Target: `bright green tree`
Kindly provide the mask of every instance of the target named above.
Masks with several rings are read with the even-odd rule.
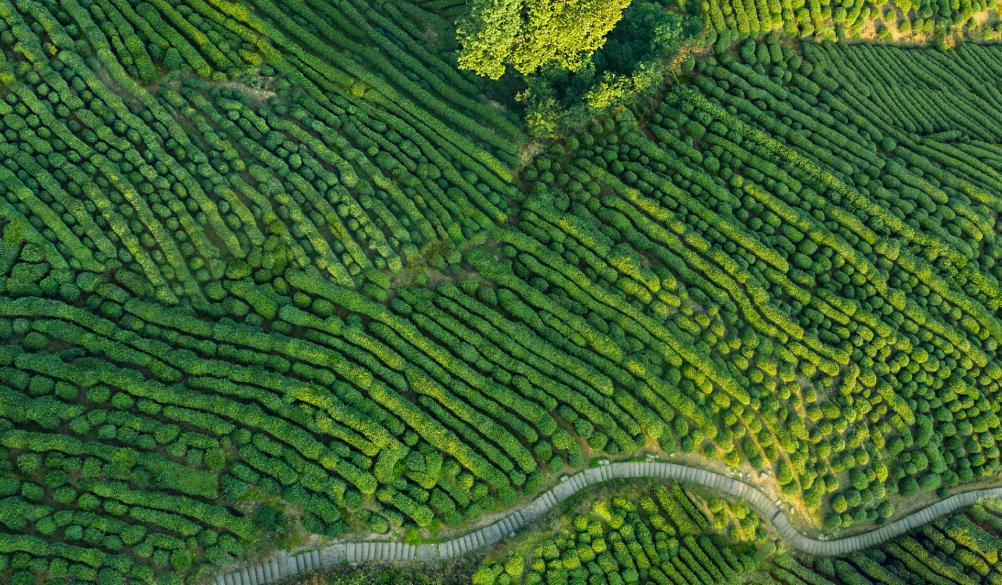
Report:
[[[620,19],[630,0],[474,0],[468,13],[459,20],[457,30],[462,47],[459,59],[460,67],[494,79],[501,77],[510,65],[523,74],[533,73],[545,65],[554,64],[571,71],[577,70],[604,44],[606,37]]]

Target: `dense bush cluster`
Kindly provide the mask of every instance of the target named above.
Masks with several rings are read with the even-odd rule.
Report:
[[[522,536],[528,544],[517,544],[509,550],[490,553],[467,581],[479,585],[644,583],[678,585],[748,583],[754,585],[902,585],[906,584],[973,585],[1002,583],[1002,503],[988,500],[874,548],[835,558],[785,553],[761,535],[755,536],[756,515],[744,513],[741,504],[700,498],[675,486],[660,485],[613,496],[604,496],[592,502],[589,508],[568,512],[555,523],[541,526],[537,533]]]
[[[997,5],[991,0],[942,1],[938,0],[896,0],[892,2],[864,0],[829,1],[811,0],[702,0],[701,5],[711,31],[708,40],[724,47],[739,38],[756,37],[774,31],[781,31],[788,36],[813,38],[820,41],[830,41],[855,39],[889,41],[905,40],[936,41],[941,47],[952,47],[959,38],[995,40],[1002,31],[1002,25],[992,19]]]
[[[997,501],[986,501],[965,511],[937,521],[880,547],[855,553],[847,557],[834,559],[801,557],[793,558],[780,556],[768,563],[763,563],[761,572],[747,581],[758,585],[799,585],[803,583],[826,585],[858,585],[912,583],[948,585],[1002,584],[1002,564],[998,558],[1002,547],[1002,505]]]
[[[456,73],[453,64],[433,52],[411,50],[424,42],[418,27],[433,16],[411,6],[379,12],[362,2],[321,5],[259,1],[253,14],[228,2],[153,3],[96,1],[87,8],[75,2],[24,2],[9,3],[0,24],[6,66],[13,76],[0,101],[4,140],[0,147],[5,165],[0,175],[15,211],[51,230],[57,251],[73,268],[128,270],[140,294],[150,288],[163,300],[217,300],[225,293],[213,282],[223,275],[226,258],[256,260],[254,250],[263,248],[258,279],[280,273],[285,263],[316,267],[343,285],[366,269],[397,270],[428,246],[463,240],[505,218],[510,171],[522,133],[501,110],[477,99],[478,83]],[[405,73],[390,60],[406,64]]]
[[[472,575],[471,582],[475,585],[489,585],[583,583],[610,584],[647,583],[667,585],[729,583],[756,569],[758,561],[757,551],[750,541],[727,541],[711,528],[707,504],[683,491],[677,483],[633,491],[628,494],[600,498],[592,502],[590,508],[560,519],[560,529],[532,539],[532,546],[519,547],[497,560],[488,557]],[[740,523],[737,517],[731,516],[717,503],[714,507],[723,525]]]
[[[996,87],[1002,56],[997,47],[964,45],[952,53],[867,46],[782,45],[773,37],[706,60],[650,113],[623,109],[531,158],[521,151],[522,131],[478,79],[455,72],[443,17],[412,2],[226,0],[0,0],[0,524],[0,582],[189,582],[295,529],[332,536],[350,531],[433,535],[538,492],[547,478],[600,457],[626,457],[647,450],[714,458],[756,473],[754,479],[838,528],[891,517],[895,499],[993,477],[999,470],[1001,247],[996,243],[1002,106]],[[732,535],[757,532],[748,519]]]
[[[449,30],[443,18],[407,2],[379,8],[367,2],[89,1],[0,1],[0,367],[3,522],[0,581],[21,584],[43,576],[80,582],[178,582],[202,564],[230,562],[293,518],[311,533],[337,534],[356,522],[380,530],[461,518],[494,505],[486,486],[521,485],[536,463],[518,443],[477,449],[410,401],[409,383],[440,399],[440,386],[395,352],[424,354],[396,337],[389,347],[363,330],[360,313],[344,322],[332,302],[298,293],[281,277],[290,268],[310,270],[313,278],[385,296],[389,275],[426,262],[506,218],[513,164],[522,132],[503,109],[482,99],[483,83],[455,71],[450,38],[428,39],[428,30]],[[480,424],[501,411],[476,402],[458,415]]]
[[[994,477],[999,469],[999,308],[997,227],[999,158],[980,145],[999,136],[1002,111],[968,67],[998,67],[998,51],[967,44],[948,57],[937,52],[872,46],[786,48],[771,39],[745,43],[737,53],[702,60],[692,84],[676,86],[650,122],[639,122],[628,113],[602,121],[534,163],[525,175],[536,183],[527,196],[518,232],[498,235],[506,263],[490,276],[510,273],[560,301],[569,316],[587,323],[589,344],[610,339],[628,352],[607,355],[627,368],[615,382],[657,414],[658,435],[664,450],[698,451],[768,472],[782,492],[824,511],[829,528],[885,519],[894,512],[888,496],[946,489],[974,479]],[[892,62],[914,68],[914,77],[875,73],[889,70],[871,64]],[[891,100],[906,90],[911,100]]]

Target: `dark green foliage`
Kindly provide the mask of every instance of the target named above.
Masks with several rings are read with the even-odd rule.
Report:
[[[641,103],[659,88],[672,66],[670,62],[683,47],[692,48],[700,31],[700,20],[692,12],[692,7],[677,6],[662,0],[637,0],[624,11],[622,20],[613,30],[605,46],[581,67],[570,71],[559,68],[546,69],[526,79],[527,89],[520,95],[527,104],[527,120],[532,131],[545,136],[563,136],[584,126],[598,114],[618,105]]]
[[[253,514],[252,521],[257,528],[265,532],[273,533],[283,528],[285,524],[284,514],[278,509],[266,504],[260,504]]]
[[[561,518],[558,523],[546,523],[541,535],[530,538],[531,546],[515,547],[504,559],[492,554],[473,572],[472,584],[573,583],[593,581],[607,583],[662,583],[685,582],[694,578],[703,583],[728,583],[740,578],[742,572],[753,567],[757,562],[755,548],[748,542],[729,542],[711,531],[702,500],[694,499],[675,484],[670,487],[660,485],[617,495],[606,495]],[[721,524],[726,525],[733,517],[728,514]],[[559,524],[559,530],[550,529],[555,524]]]
[[[916,0],[896,3],[894,11],[885,11],[880,2],[822,2],[815,0],[804,2],[794,2],[790,0],[760,0],[749,2],[712,0],[705,6],[709,22],[719,38],[730,38],[731,33],[744,37],[757,37],[771,31],[780,31],[790,36],[811,37],[821,41],[852,39],[876,40],[880,41],[923,40],[932,36],[941,49],[950,49],[961,38],[987,39],[998,38],[998,27],[977,19],[979,15],[988,15],[992,9],[992,3],[977,0],[961,2],[942,2],[938,0]]]
[[[293,527],[337,537],[352,529],[427,535],[507,507],[592,457],[627,457],[654,445],[774,474],[783,498],[802,501],[835,528],[891,518],[893,497],[939,494],[998,473],[1002,249],[996,244],[1002,105],[986,80],[997,78],[998,48],[965,44],[952,53],[891,47],[795,45],[770,38],[698,63],[650,112],[633,105],[588,123],[533,157],[511,115],[484,98],[486,85],[453,69],[454,47],[433,5],[397,2],[47,1],[0,1],[0,268],[0,582],[198,582],[220,566],[279,545]],[[680,554],[671,582],[717,579],[737,570],[686,501],[669,494]],[[677,38],[679,18],[640,4],[595,71],[630,74],[632,62]],[[642,532],[626,530],[593,560],[558,553],[560,567],[640,579],[662,552]],[[969,525],[949,525],[951,539],[990,546],[992,539]],[[938,575],[980,574],[988,560],[957,553],[966,570],[938,566]],[[910,568],[921,551],[903,541],[895,559]]]
[[[804,582],[839,585],[855,585],[873,583],[900,585],[907,583],[961,583],[974,584],[998,582],[1002,575],[998,569],[1000,527],[997,522],[1001,509],[997,502],[985,502],[946,518],[941,518],[914,532],[872,549],[861,551],[840,559],[812,558],[802,555],[795,558],[781,557],[762,567],[763,572],[768,573],[775,583],[782,585],[799,585]],[[981,529],[978,524],[987,523],[993,527],[988,530]]]

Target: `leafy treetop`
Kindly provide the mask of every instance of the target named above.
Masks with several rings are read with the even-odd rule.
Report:
[[[530,74],[547,65],[554,64],[571,71],[577,70],[604,44],[606,37],[620,19],[630,0],[474,0],[470,9],[459,21],[457,28],[462,47],[459,58],[460,67],[494,79],[500,78],[510,65],[523,74]]]

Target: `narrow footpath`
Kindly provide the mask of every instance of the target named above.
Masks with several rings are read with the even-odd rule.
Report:
[[[663,479],[696,485],[747,501],[764,519],[772,524],[780,536],[793,548],[812,555],[827,556],[842,555],[880,544],[949,513],[971,505],[984,498],[1002,498],[1002,487],[979,489],[956,494],[867,532],[830,540],[809,537],[796,531],[777,499],[771,499],[758,488],[740,479],[695,467],[665,462],[648,461],[644,462],[619,462],[584,470],[567,478],[527,504],[513,510],[492,524],[446,541],[416,545],[393,541],[340,541],[322,548],[293,555],[283,551],[267,561],[216,577],[214,585],[261,585],[345,563],[354,564],[368,562],[432,562],[448,560],[497,543],[546,513],[568,498],[592,485],[615,479]]]

